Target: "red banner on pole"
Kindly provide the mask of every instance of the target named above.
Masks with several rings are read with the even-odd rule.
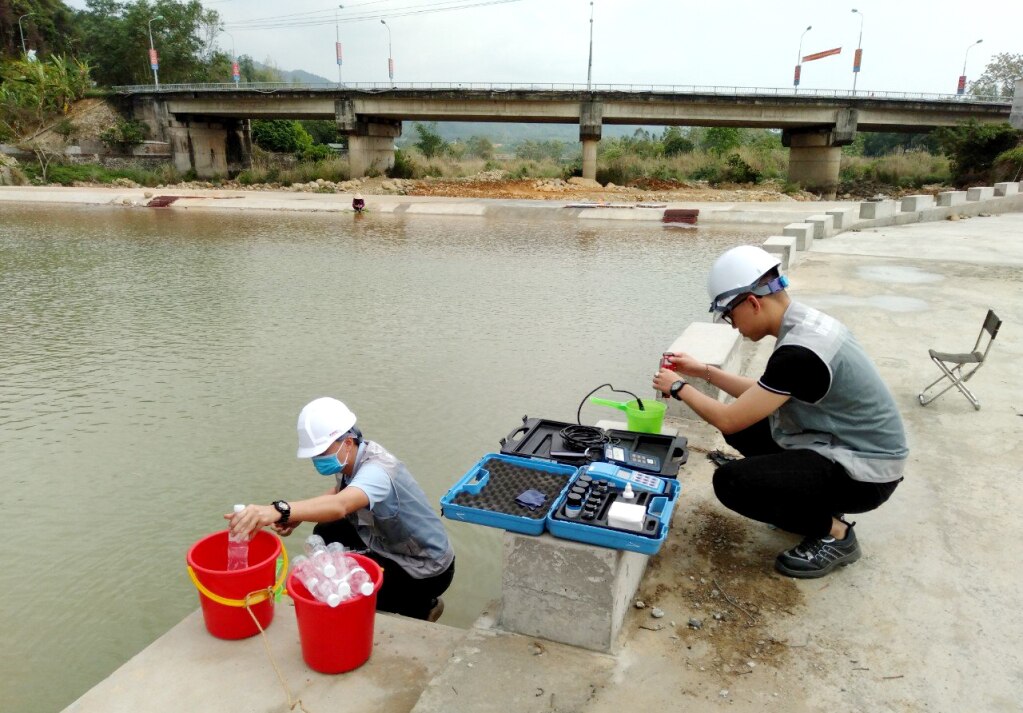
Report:
[[[841,54],[841,47],[839,47],[805,56],[802,59],[803,62],[814,61],[829,56]]]
[[[801,69],[801,65],[795,65],[793,85],[794,86],[798,87],[800,81]]]
[[[156,50],[151,48],[149,51],[149,56],[152,69],[157,69],[159,65],[158,60],[158,55]]]
[[[336,42],[336,62],[338,66],[342,65],[342,46],[340,42]]]
[[[966,75],[961,75],[958,80],[957,90],[957,94],[961,95],[965,93],[966,79]]]
[[[861,67],[862,53],[862,49],[858,48],[855,52],[854,56],[853,71],[855,72],[859,72]]]
[[[237,81],[240,77],[240,68],[238,63],[234,62],[232,65],[232,74],[233,78]]]

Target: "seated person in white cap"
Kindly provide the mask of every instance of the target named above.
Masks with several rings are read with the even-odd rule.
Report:
[[[443,524],[405,465],[376,442],[366,440],[355,426],[356,417],[341,401],[323,396],[305,405],[298,418],[298,458],[310,458],[319,474],[336,479],[327,494],[308,499],[291,501],[278,500],[269,505],[250,505],[238,513],[229,516],[232,534],[250,534],[267,525],[286,537],[302,522],[319,523],[313,528],[327,543],[338,542],[375,560],[384,570],[383,585],[377,595],[377,609],[435,622],[444,609],[440,596],[453,581],[455,556]]]
[[[727,251],[714,262],[708,281],[711,311],[754,342],[769,335],[778,339],[763,374],[756,380],[711,367],[683,353],[669,356],[674,369],[663,369],[653,378],[654,388],[687,404],[696,414],[722,432],[726,441],[746,457],[720,466],[712,479],[716,496],[725,506],[745,516],[803,536],[801,544],[778,555],[774,567],[784,575],[800,578],[821,577],[860,558],[861,552],[853,524],[846,521],[843,514],[868,512],[886,502],[902,479],[908,451],[902,420],[893,398],[867,354],[844,325],[820,311],[789,298],[787,278],[779,274],[779,260],[760,248],[744,245]],[[690,387],[680,375],[701,378],[736,398],[728,405]]]

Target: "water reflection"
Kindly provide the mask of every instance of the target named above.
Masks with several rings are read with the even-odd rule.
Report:
[[[199,537],[222,527],[221,515],[235,502],[307,497],[323,491],[324,481],[294,456],[294,421],[300,407],[316,395],[337,395],[353,408],[365,433],[405,460],[433,502],[525,415],[573,421],[579,400],[600,382],[645,392],[657,356],[691,320],[704,318],[704,274],[715,254],[748,238],[727,230],[667,231],[652,225],[427,216],[288,214],[69,208],[5,208],[0,234],[0,332],[5,356],[0,365],[0,480],[14,522],[0,564],[7,601],[0,620],[8,640],[0,664],[10,710],[59,710],[195,608],[198,600],[185,575],[184,552]],[[500,531],[447,521],[458,556],[458,575],[448,596],[444,623],[465,627],[499,590]],[[598,407],[586,406],[585,422],[609,416]]]

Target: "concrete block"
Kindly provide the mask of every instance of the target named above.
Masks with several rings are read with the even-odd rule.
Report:
[[[782,236],[795,237],[797,240],[796,244],[798,250],[809,250],[812,245],[815,229],[814,225],[805,222],[801,223],[793,223],[783,227]]]
[[[859,213],[858,208],[850,208],[827,211],[825,214],[833,216],[833,223],[835,230],[841,230],[848,229],[853,222],[857,219]]]
[[[766,239],[762,246],[764,250],[770,253],[778,255],[781,261],[783,270],[788,270],[795,260],[796,254],[796,238],[788,236],[771,236]]]
[[[885,200],[881,201],[866,201],[861,203],[859,215],[860,219],[880,219],[893,217],[895,213],[895,201],[891,200]]]
[[[695,322],[690,324],[678,338],[665,351],[686,353],[698,360],[707,364],[736,374],[740,368],[740,348],[743,337],[727,323]],[[683,403],[673,398],[656,395],[659,399],[666,403],[668,415],[691,419],[697,416]],[[715,399],[721,400],[728,395],[700,378],[691,378],[686,388],[695,388]]]
[[[994,187],[972,187],[967,190],[967,201],[978,201],[990,199],[994,197]]]
[[[547,534],[535,537],[505,532],[503,545],[502,604],[499,625],[506,630],[603,652],[612,652],[626,615],[646,568],[649,556],[555,538]]]
[[[1018,194],[1020,190],[1020,184],[1016,182],[1003,182],[994,184],[994,196],[1006,196]]]
[[[966,191],[945,191],[939,193],[937,203],[938,206],[945,207],[963,204],[966,202],[967,196]]]
[[[807,218],[805,222],[814,226],[814,239],[822,239],[832,237],[834,233],[834,217],[826,214],[817,214]]]
[[[933,196],[929,195],[913,195],[902,198],[900,209],[903,212],[917,212],[926,209],[931,208],[935,206],[935,200]]]

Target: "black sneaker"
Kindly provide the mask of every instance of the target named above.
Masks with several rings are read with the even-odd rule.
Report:
[[[852,524],[850,524],[846,536],[842,541],[829,536],[823,538],[807,537],[797,546],[778,555],[775,564],[776,570],[785,575],[797,578],[812,578],[823,577],[839,566],[846,566],[859,559],[861,552]]]

